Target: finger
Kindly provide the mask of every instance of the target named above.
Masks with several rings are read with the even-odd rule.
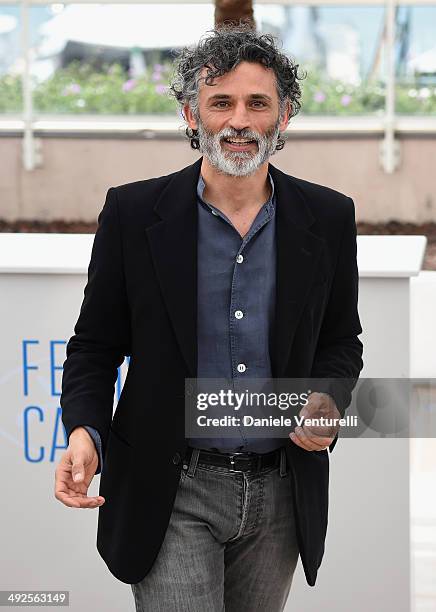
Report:
[[[307,444],[310,444],[312,450],[325,450],[328,445],[332,442],[333,438],[329,436],[325,436],[319,435],[303,425],[302,430],[302,436],[304,436],[307,441]]]
[[[292,432],[289,435],[289,436],[293,443],[302,448],[305,450],[309,451],[310,449],[305,446],[301,441],[295,434],[296,433]]]
[[[59,491],[66,491],[87,493],[87,487],[84,482],[77,484],[74,483],[72,479],[71,469],[71,465],[62,467],[63,466],[59,465],[56,470],[55,479],[55,494]]]
[[[295,434],[299,439],[302,444],[309,450],[319,450],[320,446],[313,442],[313,434],[312,436],[308,436],[307,432],[305,431],[303,427],[297,427],[295,430]]]
[[[292,433],[290,437],[294,442],[302,448],[308,451],[315,452],[325,450],[329,447],[324,447],[318,446],[315,448],[303,442],[293,433]]]
[[[59,500],[58,495],[61,493],[65,493],[69,488],[69,484],[71,480],[71,475],[69,471],[65,469],[59,464],[56,470],[55,475],[55,484],[54,489],[55,497]]]
[[[56,492],[62,493],[66,494],[71,497],[86,497],[90,498],[95,497],[96,499],[102,496],[88,496],[88,488],[83,485],[77,485],[73,483],[64,483],[64,486],[58,487]]]
[[[316,450],[317,448],[303,430],[303,428],[301,427],[297,427],[294,431],[297,437],[303,445],[307,450]]]
[[[56,497],[60,502],[69,507],[84,508],[94,508],[102,505],[106,500],[101,496],[91,497],[79,495],[72,495],[64,491],[59,491],[56,495]]]
[[[320,425],[314,424],[309,421],[305,421],[302,426],[307,433],[308,437],[322,438],[324,440],[333,439],[339,430],[339,427],[331,425],[326,425],[322,424]]]
[[[56,468],[56,480],[60,479],[65,481],[69,478],[71,478],[75,481],[74,475],[83,473],[83,477],[85,471],[84,464],[84,460],[77,457],[73,459],[70,454],[65,453],[61,458],[59,463]]]
[[[307,433],[310,439],[311,437],[315,443],[324,446],[328,445],[332,443],[336,434],[337,433],[329,433],[331,432],[326,433],[325,431],[319,432],[315,431],[309,427],[303,426],[304,429]]]
[[[103,502],[100,502],[93,499],[82,499],[65,496],[63,499],[61,497],[60,501],[65,505],[69,507],[73,507],[77,508],[88,509],[95,508],[101,506]]]
[[[332,437],[327,435],[323,435],[313,430],[306,426],[302,426],[302,432],[310,442],[319,447],[323,448],[331,443],[333,439]]]
[[[55,498],[70,507],[95,507],[104,503],[105,503],[105,498],[99,495],[97,496],[87,496],[87,487],[84,483],[78,484],[73,483],[70,472],[68,471],[56,470],[55,489]]]
[[[87,488],[82,485],[76,485],[72,482],[70,478],[56,481],[55,490],[55,495],[57,498],[61,495],[71,497],[85,497],[87,494]]]

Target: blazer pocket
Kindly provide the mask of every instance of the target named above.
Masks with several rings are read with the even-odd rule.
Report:
[[[117,503],[116,500],[121,500],[128,492],[132,475],[132,471],[134,456],[134,449],[111,428],[109,435],[106,452],[101,473],[99,490],[99,494],[106,498],[103,511],[107,512],[110,507]]]

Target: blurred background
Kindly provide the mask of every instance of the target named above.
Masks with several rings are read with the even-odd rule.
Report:
[[[48,3],[37,0],[0,3],[0,233],[54,233],[93,234],[109,186],[166,174],[193,162],[197,157],[184,136],[184,121],[167,90],[178,48],[195,42],[216,23],[239,17],[251,19],[259,30],[276,35],[307,76],[302,82],[302,112],[290,121],[285,148],[271,159],[272,163],[289,174],[335,188],[354,198],[359,235],[386,234],[422,235],[427,237],[422,270],[410,284],[410,376],[436,376],[436,358],[434,354],[436,281],[436,0],[401,3],[380,0],[323,2],[256,2],[220,0],[216,2]],[[410,445],[410,520],[412,544],[413,604],[417,610],[436,610],[436,523],[434,491],[436,455],[433,439],[414,439]],[[436,397],[427,397],[429,411],[435,411]]]
[[[236,16],[252,16],[258,29],[278,36],[304,72],[302,111],[289,125],[287,147],[272,161],[291,174],[343,190],[355,199],[360,233],[421,233],[428,237],[424,269],[436,268],[436,204],[434,179],[436,123],[436,3],[387,4],[383,1],[323,3],[220,1],[186,3],[45,3],[35,0],[12,4],[0,0],[0,152],[3,162],[0,168],[0,231],[38,230],[95,231],[96,217],[107,186],[171,172],[196,158],[183,139],[183,122],[173,100],[167,94],[167,85],[177,48],[194,42],[217,21]]]

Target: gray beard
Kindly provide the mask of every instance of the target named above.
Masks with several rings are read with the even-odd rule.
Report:
[[[276,147],[280,132],[279,129],[280,117],[274,126],[263,135],[251,130],[243,130],[237,131],[232,128],[225,128],[217,133],[212,132],[207,129],[199,118],[197,118],[199,146],[200,150],[214,168],[223,174],[241,177],[251,175],[276,152]],[[224,150],[221,144],[222,138],[236,137],[237,136],[255,140],[257,144],[257,152],[253,154],[248,151],[228,151]]]

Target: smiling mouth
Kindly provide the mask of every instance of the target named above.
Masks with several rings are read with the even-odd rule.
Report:
[[[225,138],[224,137],[223,142],[236,148],[245,148],[249,146],[249,145],[256,144],[256,140],[250,139]]]

